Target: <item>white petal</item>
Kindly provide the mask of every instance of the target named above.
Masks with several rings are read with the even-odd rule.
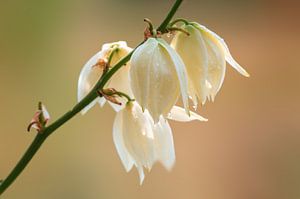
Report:
[[[187,74],[184,63],[180,57],[174,49],[162,39],[159,39],[159,44],[165,48],[171,57],[172,60],[176,70],[179,82],[180,82],[180,86],[183,104],[186,112],[189,116],[189,107],[188,98],[189,100],[188,91],[188,85]],[[170,91],[172,91],[171,88]]]
[[[121,111],[123,120],[123,125],[122,129],[125,147],[126,147],[129,153],[136,163],[136,165],[142,165],[150,170],[155,161],[154,146],[153,142],[154,142],[153,128],[151,123],[148,122],[147,117],[142,111],[140,107],[136,103],[132,103],[132,105],[125,106],[127,107]]]
[[[133,97],[129,82],[129,76],[130,62],[127,62],[126,65],[122,66],[112,77],[110,81],[108,83],[106,87],[108,87],[113,88],[119,91],[123,92],[127,94],[131,97]],[[124,57],[132,51],[132,49],[123,45],[126,45],[126,43],[120,43],[119,46],[118,51],[114,53],[114,54],[111,61],[111,66],[113,66],[116,64]]]
[[[185,33],[179,32],[176,34],[171,43],[171,45],[176,51],[180,56],[184,62],[187,72],[188,76],[189,96],[191,97],[195,107],[197,107],[198,101],[199,98],[200,103],[205,104],[208,93],[207,88],[205,84],[207,78],[208,64],[208,54],[204,40],[203,36],[198,29],[191,25],[185,25],[181,27],[191,34],[188,37]]]
[[[133,95],[130,86],[129,80],[129,76],[130,62],[129,62],[125,64],[127,65],[122,66],[112,77],[108,83],[107,82],[106,88],[113,88],[126,94],[133,98]],[[108,45],[104,45],[102,49],[105,49],[110,48],[114,45],[118,45],[118,50],[113,56],[111,62],[111,66],[113,66],[117,63],[124,57],[132,51],[132,48],[128,47],[126,43],[121,41],[120,42],[116,42]],[[121,106],[110,102],[109,103],[113,109],[117,112],[123,109],[124,108],[126,103],[126,99],[120,97],[120,98],[117,99],[123,104]]]
[[[174,106],[171,110],[170,115],[169,113],[168,119],[169,119],[182,122],[187,122],[195,120],[202,121],[207,121],[209,120],[201,116],[194,112],[190,111],[190,116],[187,116],[184,109],[180,107],[176,106]]]
[[[101,76],[102,74],[102,70],[98,67],[94,67],[94,66],[98,61],[99,59],[103,57],[106,52],[104,51],[100,51],[95,55],[86,63],[82,69],[79,77],[78,86],[78,102],[82,100],[93,88]],[[98,99],[96,100],[95,100],[82,110],[82,114],[86,113],[90,108],[96,104]]]
[[[241,74],[247,77],[251,76],[249,75],[250,74],[236,62],[231,55],[231,54],[227,45],[223,39],[215,33],[204,26],[199,24],[197,24],[199,28],[208,34],[209,34],[211,38],[219,42],[220,43],[225,54],[226,60],[227,62]]]
[[[174,63],[169,54],[164,47],[158,43],[157,39],[149,38],[143,45],[139,46],[133,54],[131,59],[130,80],[131,87],[135,97],[136,101],[142,106],[143,110],[148,109],[155,122],[158,122],[160,115],[166,116],[169,112],[172,107],[176,102],[179,95],[179,83],[175,68]]]
[[[148,103],[147,101],[149,97],[148,94],[148,90],[149,90],[148,86],[150,83],[148,71],[149,71],[148,66],[150,64],[145,62],[151,62],[150,59],[151,56],[154,52],[157,47],[157,43],[155,40],[149,39],[143,44],[138,47],[133,54],[131,58],[130,80],[130,85],[136,99],[144,110]],[[146,64],[141,66],[140,67],[141,64]],[[143,76],[142,78],[140,77]]]
[[[203,36],[206,46],[208,57],[208,66],[206,87],[209,92],[209,96],[208,97],[213,101],[216,95],[220,89],[223,83],[225,77],[226,63],[225,59],[225,55],[220,45],[216,40],[212,40],[207,34],[203,34]]]
[[[145,177],[143,169],[143,166],[137,166],[137,168],[140,180],[140,184],[141,186],[143,182]]]
[[[155,142],[156,156],[159,161],[164,165],[167,170],[171,170],[174,165],[175,161],[175,151],[174,147],[172,131],[168,123],[165,119],[161,117],[160,121],[156,124],[154,128],[155,136]]]
[[[50,119],[50,115],[45,106],[45,105],[42,104],[42,110],[43,116],[46,121]]]
[[[101,76],[103,71],[100,67],[94,67],[97,62],[101,59],[106,59],[107,55],[114,45],[118,45],[119,50],[114,54],[111,63],[112,67],[114,65],[121,59],[129,53],[132,49],[127,46],[126,42],[121,41],[117,42],[102,45],[102,50],[92,57],[84,66],[81,71],[78,84],[78,101],[82,100],[92,89],[95,85]],[[130,89],[128,77],[129,69],[129,64],[125,65],[118,71],[114,75],[107,84],[106,87],[112,87],[119,91],[125,92],[131,96],[133,95]],[[98,100],[101,107],[104,105],[106,100],[103,98],[98,98],[89,105],[80,113],[85,114],[91,107],[95,105]]]
[[[98,101],[98,102],[101,108],[102,107],[105,105],[106,101],[107,100],[103,97],[101,97]]]
[[[117,45],[118,45],[119,48],[127,49],[129,50],[131,49],[127,46],[127,42],[125,41],[117,41],[119,42],[115,42],[103,44],[102,49],[103,50],[109,50],[112,46]]]
[[[113,138],[116,149],[123,164],[123,165],[128,173],[131,169],[134,163],[133,159],[132,158],[128,152],[125,146],[123,138],[123,133],[122,129],[123,125],[122,113],[118,113],[116,116],[113,127]]]

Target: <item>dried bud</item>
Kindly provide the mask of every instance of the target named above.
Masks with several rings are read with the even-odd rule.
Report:
[[[114,104],[120,105],[121,107],[122,103],[117,100],[118,95],[116,90],[113,88],[106,88],[108,89],[104,89],[98,92],[98,95],[99,93],[100,97],[104,97],[107,101],[112,102]]]
[[[107,64],[108,63],[107,59],[101,59],[103,58],[99,59],[98,62],[92,67],[98,67],[103,70],[104,70],[108,67]]]
[[[32,128],[36,129],[39,132],[41,132],[48,122],[50,120],[50,116],[45,106],[44,106],[40,101],[38,105],[38,109],[35,113],[29,125],[28,126],[27,131],[29,132],[31,129]]]

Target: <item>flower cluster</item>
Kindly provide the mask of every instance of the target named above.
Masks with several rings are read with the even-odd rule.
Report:
[[[115,119],[113,127],[113,139],[118,153],[127,172],[134,166],[138,169],[141,184],[144,178],[144,168],[150,170],[155,162],[161,162],[167,169],[171,169],[175,161],[175,153],[171,128],[168,123],[168,119],[185,122],[194,120],[207,121],[205,118],[189,110],[189,99],[193,101],[193,106],[197,107],[198,103],[204,104],[208,100],[213,100],[221,87],[225,76],[226,61],[244,76],[249,76],[247,72],[233,59],[223,39],[205,27],[197,23],[184,21],[185,23],[180,27],[170,27],[168,32],[175,33],[170,45],[153,28],[146,30],[144,43],[135,49],[129,62],[119,70],[115,74],[106,85],[106,87],[98,91],[99,95],[93,102],[82,111],[83,115],[98,102],[102,107],[107,101],[117,113]],[[80,74],[78,86],[78,100],[81,101],[94,87],[100,78],[125,56],[133,51],[125,42],[122,41],[103,45],[102,49],[85,64]],[[183,108],[175,105],[181,96]]]

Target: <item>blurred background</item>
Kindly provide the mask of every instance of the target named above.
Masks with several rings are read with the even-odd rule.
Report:
[[[300,199],[300,82],[299,78],[300,70],[300,2],[292,0],[185,0],[176,16],[197,21],[218,33],[227,41],[233,55],[248,71],[252,77],[247,79],[241,76],[228,65],[225,82],[214,103],[209,103],[198,112],[210,120],[206,123],[193,122],[189,123],[171,122],[175,142],[177,162],[172,172],[167,172],[160,164],[156,164],[145,180],[143,186],[139,186],[138,174],[134,168],[130,173],[126,173],[114,147],[112,139],[112,125],[115,114],[110,107],[101,108],[97,106],[84,116],[78,115],[49,138],[22,174],[1,198],[8,199],[28,198],[33,199],[88,199],[105,198],[109,199],[126,198],[150,199],[155,198],[180,199],[184,198],[195,199]],[[47,107],[54,121],[76,103],[77,81],[82,66],[91,56],[101,49],[102,43],[125,40],[132,48],[142,40],[144,27],[143,18],[148,17],[157,25],[162,21],[174,1],[170,0],[159,1],[129,0],[58,0],[47,1],[26,0],[1,0],[0,5],[0,120],[0,178],[6,177],[35,136],[34,132],[26,133],[26,127],[36,109],[37,102],[41,100]]]

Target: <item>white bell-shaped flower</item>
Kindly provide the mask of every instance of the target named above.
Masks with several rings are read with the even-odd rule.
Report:
[[[88,61],[84,66],[81,71],[78,83],[78,101],[81,101],[93,88],[101,76],[103,72],[103,68],[99,64],[100,62],[104,62],[108,61],[109,57],[114,49],[115,49],[110,62],[110,66],[114,66],[119,61],[129,53],[133,50],[127,46],[126,42],[122,41],[118,42],[110,43],[103,45],[101,50]],[[126,93],[132,98],[132,93],[130,87],[128,79],[129,79],[129,73],[130,63],[128,63],[117,71],[110,80],[107,84],[106,87],[114,88],[119,91]],[[106,101],[103,96],[102,98],[98,97],[84,109],[81,113],[84,114],[93,106],[98,102],[102,107]],[[118,111],[123,107],[112,103],[110,103],[115,110]]]
[[[184,63],[174,49],[171,48],[163,39],[157,38],[149,38],[145,43],[138,47],[133,54],[131,59],[130,78],[130,83],[132,91],[136,100],[141,106],[143,110],[147,109],[153,118],[156,124],[159,120],[160,115],[166,117],[176,102],[180,94],[181,93],[184,106],[186,110],[187,114],[189,114],[188,105],[187,78]]]
[[[140,183],[142,183],[144,179],[144,168],[150,171],[154,163],[158,161],[162,163],[166,169],[170,170],[173,166],[175,162],[175,153],[172,132],[167,120],[160,116],[159,122],[155,124],[151,116],[147,110],[143,112],[138,103],[134,102],[129,102],[125,108],[117,113],[114,123],[113,130],[113,139],[120,158],[127,172],[129,172],[135,164],[138,171],[140,179]],[[181,121],[190,121],[195,120],[206,121],[206,119],[192,112],[190,117],[187,116],[184,109],[175,106],[170,113],[170,118]]]
[[[224,80],[226,65],[226,61],[241,74],[248,77],[249,75],[232,57],[226,44],[222,38],[202,25],[193,22],[182,26],[181,28],[190,34],[189,36],[182,32],[177,32],[171,43],[171,45],[179,54],[184,62],[188,74],[189,88],[189,95],[192,99],[196,107],[199,102],[204,104],[208,98],[213,101],[217,93],[220,89]]]

